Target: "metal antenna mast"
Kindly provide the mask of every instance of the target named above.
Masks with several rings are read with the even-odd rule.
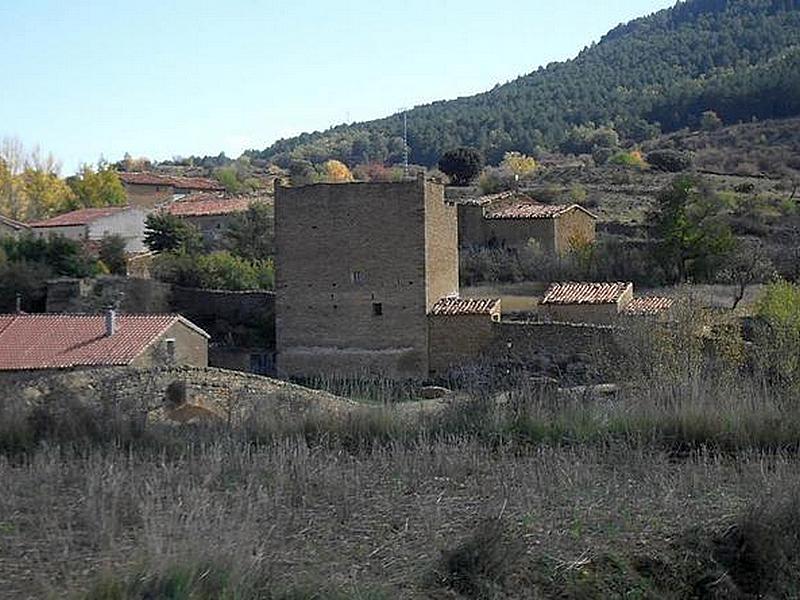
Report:
[[[407,115],[408,107],[401,107],[400,110],[403,114],[403,131],[404,153],[404,175],[407,179],[409,171],[409,151],[408,138]]]

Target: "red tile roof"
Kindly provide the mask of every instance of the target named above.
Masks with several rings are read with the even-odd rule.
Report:
[[[435,303],[430,312],[433,315],[441,316],[462,315],[488,315],[498,312],[500,308],[500,299],[482,298],[479,299],[450,297],[441,299]]]
[[[121,314],[116,316],[116,331],[112,336],[106,336],[105,314],[86,315],[70,314],[21,314],[17,315],[0,315],[0,370],[28,370],[85,366],[121,366],[128,365],[177,322],[182,322],[208,339],[208,334],[179,315],[141,315]]]
[[[220,215],[241,212],[245,211],[254,200],[250,197],[232,197],[226,198],[212,194],[205,193],[189,195],[177,201],[169,203],[164,207],[165,211],[173,215],[187,217]]]
[[[487,209],[484,216],[488,219],[545,219],[556,218],[563,214],[575,210],[581,210],[593,218],[597,217],[577,204],[565,205],[551,205],[536,203],[521,202],[510,205],[503,206],[495,209]]]
[[[107,207],[105,208],[87,208],[77,210],[44,220],[29,223],[30,227],[35,228],[54,227],[77,226],[86,225],[100,219],[128,209],[128,207]]]
[[[172,186],[178,188],[197,190],[212,190],[221,191],[225,188],[217,181],[212,179],[199,177],[187,177],[166,175],[150,172],[119,172],[118,176],[123,183],[137,185],[157,185]]]
[[[623,310],[623,314],[631,316],[654,316],[671,308],[674,304],[674,298],[658,297],[646,297],[641,297],[635,298],[628,303]]]
[[[28,229],[31,227],[23,223],[2,215],[0,215],[0,223],[18,231]]]
[[[616,303],[629,289],[632,293],[633,284],[622,282],[563,282],[559,283],[552,283],[546,292],[541,304],[607,304]]]

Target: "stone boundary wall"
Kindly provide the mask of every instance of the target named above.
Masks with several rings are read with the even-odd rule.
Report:
[[[279,408],[296,413],[315,408],[336,412],[352,409],[356,403],[321,391],[305,388],[283,381],[249,374],[210,367],[179,367],[160,369],[121,368],[87,369],[17,373],[0,373],[0,383],[6,387],[6,396],[11,400],[21,401],[30,408],[48,393],[74,393],[82,404],[99,408],[117,408],[123,413],[136,412],[159,415],[163,409],[166,389],[171,384],[177,382],[185,384],[187,403],[207,407],[222,416],[243,418],[250,409],[262,402],[270,408]]]
[[[525,322],[504,321],[493,324],[492,339],[485,358],[495,363],[531,367],[537,371],[559,377],[584,379],[607,368],[620,353],[615,328],[611,326],[549,322]]]

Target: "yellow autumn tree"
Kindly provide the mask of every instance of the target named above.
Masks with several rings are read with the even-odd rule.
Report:
[[[536,160],[532,157],[515,151],[505,152],[501,167],[522,179],[529,176],[534,173],[537,167]]]
[[[21,184],[21,191],[25,198],[26,210],[25,219],[36,219],[50,216],[69,209],[74,197],[73,192],[64,180],[60,179],[55,172],[33,167],[27,167],[19,177]]]
[[[349,168],[343,163],[337,160],[331,159],[322,164],[323,176],[327,182],[336,183],[353,181],[353,176]]]

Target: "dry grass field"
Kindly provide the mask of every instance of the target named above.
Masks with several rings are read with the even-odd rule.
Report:
[[[102,385],[79,391],[56,387],[26,411],[8,395],[0,405],[0,596],[11,598],[145,599],[286,598],[792,598],[800,594],[800,487],[800,410],[792,388],[771,384],[763,373],[743,369],[722,356],[677,339],[634,348],[617,366],[625,381],[613,397],[565,395],[521,374],[508,373],[497,382],[473,381],[448,400],[419,408],[413,403],[379,404],[393,389],[388,383],[361,407],[330,411],[327,402],[292,411],[283,385],[253,393],[236,422],[210,426],[139,422],[130,411],[103,412]],[[292,403],[305,402],[293,386]],[[353,396],[366,397],[365,390],[354,385]]]

